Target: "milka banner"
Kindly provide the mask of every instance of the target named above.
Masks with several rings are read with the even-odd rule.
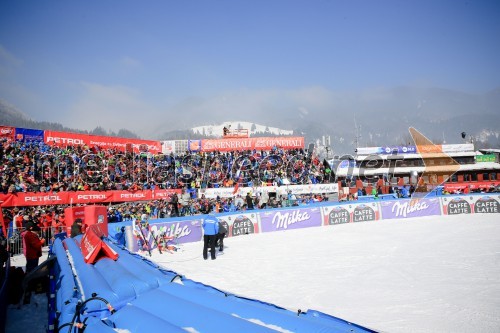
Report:
[[[262,232],[268,232],[282,230],[321,226],[321,214],[319,206],[314,208],[305,208],[289,209],[277,211],[273,210],[272,211],[260,210],[260,219]]]
[[[441,208],[439,198],[422,198],[420,199],[415,199],[388,201],[383,201],[379,202],[381,209],[382,219],[406,218],[437,215],[441,215]]]
[[[321,207],[323,219],[323,225],[331,225],[355,222],[375,221],[380,219],[380,213],[377,202],[370,202],[372,203],[354,204],[347,204],[332,206],[325,206]]]
[[[142,250],[152,249],[156,248],[157,243],[164,242],[165,236],[168,238],[175,237],[175,243],[188,243],[201,241],[202,237],[201,218],[190,220],[176,221],[174,222],[163,219],[154,221],[147,227],[141,227],[137,224],[134,225],[132,221],[124,222],[119,224],[115,223],[108,225],[110,231],[110,235],[116,239],[119,232],[118,226],[130,226],[130,228],[126,228],[126,246],[128,250],[136,252],[140,249],[140,245],[142,245]],[[146,244],[145,244],[141,237],[144,237]]]

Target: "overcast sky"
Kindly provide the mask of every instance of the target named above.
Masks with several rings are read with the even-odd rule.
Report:
[[[402,85],[412,85],[447,88],[472,93],[482,93],[500,87],[500,1],[417,0],[399,1],[324,0],[180,1],[24,1],[5,0],[0,2],[0,97],[35,119],[59,122],[67,126],[90,130],[98,125],[114,130],[125,127],[140,132],[159,117],[165,118],[175,112],[182,112],[184,106],[216,112],[227,109],[223,105],[231,105],[231,120],[238,120],[233,106],[250,101],[270,112],[288,107],[296,110],[307,109],[327,94],[344,94],[375,91]]]

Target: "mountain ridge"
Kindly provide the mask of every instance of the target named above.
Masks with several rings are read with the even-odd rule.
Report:
[[[408,127],[415,127],[435,143],[460,143],[464,141],[461,137],[462,132],[467,132],[467,140],[473,140],[483,148],[500,148],[500,88],[493,89],[483,94],[473,94],[442,88],[425,88],[402,86],[389,89],[375,89],[371,91],[350,94],[332,93],[324,98],[328,102],[312,104],[291,103],[286,106],[275,106],[272,113],[261,107],[249,112],[232,113],[231,118],[239,120],[229,121],[223,112],[209,113],[203,108],[197,108],[202,101],[196,99],[185,111],[176,113],[174,123],[169,116],[165,122],[156,121],[156,130],[151,130],[137,135],[128,129],[120,134],[156,140],[189,139],[222,136],[222,127],[230,124],[233,129],[239,126],[247,128],[252,135],[293,135],[304,136],[307,144],[311,142],[322,143],[322,137],[331,137],[331,150],[337,153],[353,153],[356,146],[402,145],[411,142],[408,131]],[[60,130],[102,135],[111,134],[98,126],[92,131],[69,129],[57,123],[38,122],[5,101],[0,100],[0,124],[31,128]]]

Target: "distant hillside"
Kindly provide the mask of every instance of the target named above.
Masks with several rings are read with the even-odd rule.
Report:
[[[355,93],[324,92],[325,103],[291,102],[285,107],[260,107],[253,105],[241,105],[237,112],[224,110],[210,113],[210,105],[196,104],[185,104],[167,112],[175,115],[175,122],[171,116],[165,116],[150,124],[147,133],[141,133],[143,138],[155,140],[198,139],[221,136],[223,127],[230,124],[232,129],[240,127],[248,129],[251,136],[280,135],[295,135],[305,137],[305,143],[321,143],[323,137],[331,137],[329,150],[335,154],[353,154],[356,147],[396,145],[407,145],[412,142],[407,128],[414,127],[435,143],[463,143],[461,133],[466,132],[466,141],[474,141],[476,148],[500,148],[500,89],[495,89],[483,94],[474,94],[439,88],[423,88],[402,86]],[[48,129],[87,133],[77,129],[64,128],[61,124],[34,121],[20,111],[4,102],[0,101],[0,124],[31,128]],[[90,134],[122,136],[136,138],[137,134],[125,129],[115,133],[105,131],[102,127],[96,127]],[[238,121],[228,121],[228,113],[234,120],[234,115],[238,114]],[[144,124],[136,124],[139,129]]]
[[[247,129],[250,136],[262,136],[266,135],[273,136],[290,136],[294,134],[293,130],[286,130],[275,127],[271,127],[264,125],[249,122],[241,121],[227,121],[218,125],[212,125],[198,126],[191,129],[195,135],[200,135],[210,137],[222,137],[223,128],[227,127],[233,130],[240,129]]]
[[[88,131],[66,127],[58,123],[42,121],[35,121],[15,107],[0,99],[0,125],[34,129],[49,130],[89,134],[95,135],[112,136],[128,138],[139,138],[136,134],[129,130],[125,129],[120,129],[118,132],[108,131],[99,126],[92,131]]]

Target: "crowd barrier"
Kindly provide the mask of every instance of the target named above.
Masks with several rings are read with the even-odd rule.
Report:
[[[25,228],[20,228],[12,229],[11,225],[8,231],[8,241],[7,239],[9,252],[12,255],[23,254],[23,247],[22,234],[25,230]],[[53,235],[61,232],[63,228],[51,227],[42,227],[37,233],[41,239],[45,239],[45,243],[48,247],[52,245],[52,241]]]
[[[233,237],[246,234],[312,227],[326,226],[346,223],[376,221],[384,219],[389,219],[461,214],[490,213],[500,213],[500,193],[495,193],[490,195],[482,194],[435,196],[413,199],[394,199],[359,201],[314,203],[315,205],[286,207],[278,209],[260,209],[216,214],[217,218],[225,225],[228,232],[227,237]],[[196,215],[183,217],[151,220],[147,228],[141,230],[148,244],[149,249],[156,248],[155,238],[164,235],[174,238],[177,243],[197,242],[202,240],[202,224],[204,215]],[[139,250],[139,232],[135,231],[131,221],[126,222],[114,223],[108,225],[110,236],[124,245],[131,251],[135,252]]]

